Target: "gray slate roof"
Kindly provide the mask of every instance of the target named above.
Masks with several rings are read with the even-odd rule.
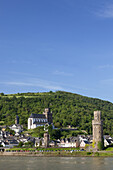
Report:
[[[45,119],[46,118],[44,114],[34,114],[32,113],[29,118],[41,118]]]

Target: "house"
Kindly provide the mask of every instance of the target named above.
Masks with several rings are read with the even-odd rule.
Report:
[[[15,146],[18,146],[19,142],[18,144],[17,140],[10,140],[12,141],[8,141],[10,149],[11,148]]]
[[[4,131],[5,131],[7,127],[5,126],[1,126],[1,130]]]
[[[0,137],[3,137],[4,136],[4,132],[2,131],[0,131]]]
[[[3,139],[8,137],[9,135],[10,137],[10,132],[4,131],[0,131],[0,138],[4,138]]]
[[[23,127],[22,126],[18,124],[15,124],[9,127],[10,129],[15,131],[17,133],[21,133],[23,131]]]
[[[44,138],[40,138],[38,137],[36,138],[35,139],[35,147],[45,146],[44,145]]]
[[[84,140],[87,141],[88,139],[89,138],[84,135],[78,135],[79,140],[80,142]]]
[[[4,141],[2,141],[1,144],[3,147],[9,148],[9,143]]]
[[[77,137],[71,137],[72,148],[73,147],[79,147],[80,143],[79,138]]]
[[[80,143],[80,146],[81,148],[85,148],[86,145],[89,144],[87,145],[92,144],[86,140],[82,140]]]
[[[49,142],[49,146],[51,147],[55,147],[57,143],[58,142],[53,140]]]
[[[4,147],[1,147],[0,145],[0,152],[4,152]],[[1,146],[1,142],[0,144]]]
[[[104,146],[106,147],[112,144],[112,140],[110,139],[104,139]]]
[[[72,138],[63,139],[59,142],[61,143],[56,144],[60,147],[78,147],[79,146],[78,142],[78,138],[76,137],[70,137]]]
[[[35,138],[33,137],[27,137],[23,136],[25,137],[20,137],[17,139],[18,143],[21,142],[25,143],[24,144],[28,142],[33,142],[35,145]]]
[[[106,147],[113,144],[113,138],[109,135],[104,135],[104,146]]]
[[[4,131],[4,137],[6,138],[12,135],[11,134],[11,133],[6,131]]]
[[[93,135],[87,135],[87,140],[91,143],[93,143]]]
[[[5,141],[1,142],[1,144],[2,146],[7,148],[11,148],[15,146],[18,146],[18,142],[15,140],[11,140],[9,141]]]
[[[12,136],[8,137],[3,141],[5,142],[9,145],[4,147],[6,147],[13,148],[11,147],[18,146],[18,142],[16,138]]]
[[[50,113],[50,109],[49,108],[45,108],[45,112],[44,110],[43,114],[36,114],[32,113],[28,119],[28,129],[33,129],[40,126],[43,126],[48,123],[49,124],[53,123],[52,122],[52,113]]]

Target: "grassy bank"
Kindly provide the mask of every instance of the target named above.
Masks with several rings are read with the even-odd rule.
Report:
[[[0,157],[1,155],[4,156],[38,156],[43,157],[43,156],[47,157],[45,156],[50,157],[48,156],[53,157],[113,157],[113,152],[94,152],[78,151],[71,152],[69,151],[48,151],[50,152],[42,151],[44,152],[35,151],[31,152],[33,151],[20,152],[22,151],[18,152],[19,151],[14,152],[16,151],[10,152],[6,152],[7,151],[3,152],[0,152]]]
[[[92,152],[94,151],[87,152],[89,151],[82,150],[79,148],[39,148],[41,147],[37,148],[18,148],[14,147],[16,148],[6,149],[5,150],[5,151],[0,154],[1,155],[7,155],[24,156],[54,156],[52,157],[56,156],[60,156],[73,157],[83,157],[81,156],[86,157],[84,156],[91,157],[113,157],[113,147],[109,147],[102,151]]]
[[[60,151],[56,152],[1,152],[0,155],[5,156],[38,156],[43,157],[43,156],[47,157],[45,156],[50,157],[48,156],[53,157],[79,157],[92,156],[93,153],[89,152],[71,152],[73,153],[69,152],[63,152]]]

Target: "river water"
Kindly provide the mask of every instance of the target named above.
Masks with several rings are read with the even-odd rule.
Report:
[[[0,170],[113,170],[113,158],[107,157],[108,158],[96,157],[59,157],[33,157],[13,156],[0,156]]]

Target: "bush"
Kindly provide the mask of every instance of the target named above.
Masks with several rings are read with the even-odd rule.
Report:
[[[93,153],[91,152],[87,152],[87,155],[91,155]]]
[[[99,153],[97,152],[95,152],[94,156],[99,156]]]

